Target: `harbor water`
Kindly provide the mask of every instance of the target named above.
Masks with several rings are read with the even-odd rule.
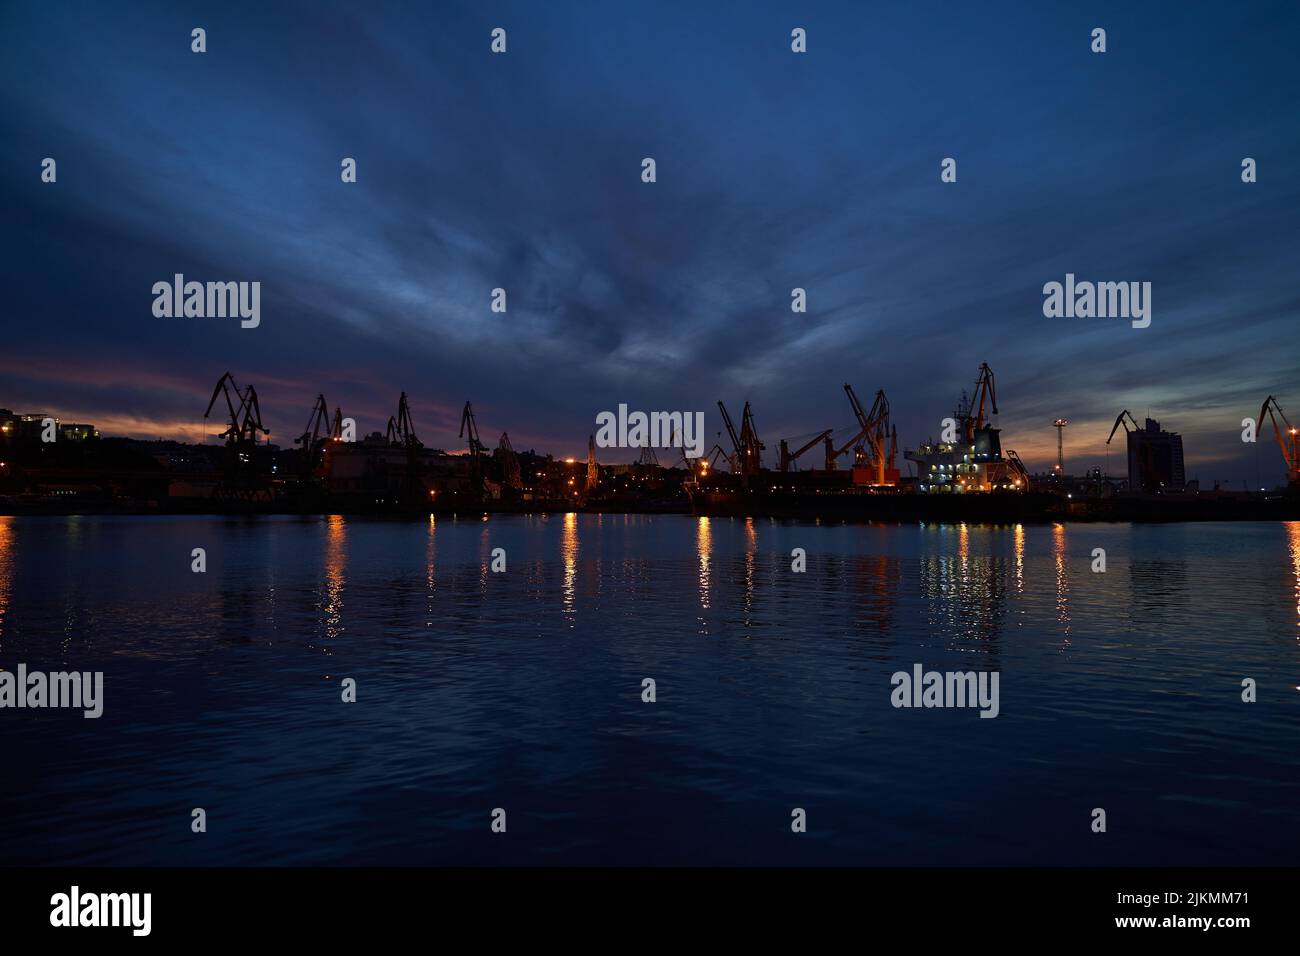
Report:
[[[70,709],[1,708],[0,864],[242,864],[1291,865],[1300,848],[1300,523],[1018,525],[834,524],[731,518],[568,514],[390,520],[335,517],[0,517],[0,669],[103,672],[102,717]],[[925,670],[997,672],[1001,699],[994,720],[971,708],[895,708],[891,674]],[[193,809],[206,811],[206,833],[192,831]],[[806,833],[792,831],[794,809],[806,812]],[[506,832],[492,832],[495,809],[505,810]],[[345,678],[355,680],[356,702],[343,702]],[[1106,811],[1106,832],[1094,832],[1095,809]]]

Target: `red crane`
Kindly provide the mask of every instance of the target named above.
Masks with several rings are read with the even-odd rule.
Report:
[[[897,484],[895,465],[897,450],[896,429],[890,423],[890,406],[883,389],[878,391],[870,411],[865,411],[850,384],[845,383],[844,388],[860,427],[858,433],[837,452],[831,453],[837,458],[853,445],[855,452],[855,466],[874,471],[873,483],[878,485]]]
[[[1300,483],[1300,438],[1297,428],[1293,427],[1285,415],[1280,405],[1273,396],[1269,395],[1262,405],[1258,421],[1261,428],[1266,414],[1272,425],[1275,438],[1286,463],[1288,483],[1293,486]]]

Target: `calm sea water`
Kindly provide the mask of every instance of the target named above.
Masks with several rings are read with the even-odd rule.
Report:
[[[87,721],[78,712],[0,710],[0,862],[120,864],[495,864],[499,863],[728,864],[1293,864],[1300,844],[1300,524],[985,526],[855,526],[662,516],[553,516],[407,522],[329,518],[0,518],[0,667],[105,672],[105,716]],[[937,670],[999,670],[1001,716],[980,720],[975,710],[907,710],[890,707],[890,674],[918,663]],[[191,808],[207,809],[208,833],[191,833]],[[340,702],[340,678],[358,681],[357,703]],[[791,833],[791,808],[807,810],[808,833]],[[192,548],[207,549],[207,574],[190,572]],[[1092,808],[1108,811],[1108,833],[1090,832]],[[790,572],[790,550],[807,549],[807,573]],[[507,573],[489,572],[491,549],[506,549]],[[1258,703],[1241,702],[1242,678],[1258,681]],[[507,834],[489,831],[495,807],[507,810]],[[657,680],[657,703],[641,702],[642,678]],[[1093,548],[1106,549],[1107,572],[1091,572]]]

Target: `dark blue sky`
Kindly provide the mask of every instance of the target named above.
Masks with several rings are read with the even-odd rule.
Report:
[[[1241,445],[1239,423],[1272,391],[1299,420],[1300,75],[1295,48],[1300,8],[1288,3],[552,3],[197,4],[7,3],[0,9],[0,203],[5,271],[0,405],[95,421],[113,432],[196,438],[211,386],[224,370],[257,385],[276,441],[300,432],[318,390],[368,430],[381,427],[406,389],[425,444],[455,449],[460,404],[472,398],[486,441],[508,429],[516,446],[581,456],[598,410],[705,410],[713,433],[718,397],[734,409],[750,399],[772,462],[778,440],[853,421],[840,385],[889,392],[903,445],[932,436],[983,360],[996,370],[1005,443],[1039,468],[1055,457],[1054,417],[1066,416],[1070,470],[1104,462],[1106,433],[1121,407],[1184,433],[1191,477],[1280,480],[1277,449]],[[1042,317],[1042,285],[1069,272],[1088,279],[1152,281],[1153,324]],[[178,272],[197,280],[261,280],[263,322],[153,318],[151,285]],[[340,183],[341,157],[358,159],[359,183]],[[808,289],[809,313],[790,313],[791,287]],[[489,53],[489,31],[508,29],[509,53]],[[790,53],[789,31],[807,28],[809,53]],[[1092,27],[1108,29],[1108,53],[1089,52]],[[209,53],[190,53],[192,27],[206,27]],[[58,184],[39,182],[43,157],[58,159]],[[494,286],[508,289],[508,314],[488,310]],[[940,183],[939,161],[957,158],[958,183]],[[1244,156],[1259,161],[1259,183],[1240,183]],[[642,157],[658,160],[658,183],[640,182]]]

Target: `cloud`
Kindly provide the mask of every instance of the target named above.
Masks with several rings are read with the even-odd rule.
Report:
[[[1294,213],[1300,190],[1279,171],[1300,137],[1274,93],[1291,78],[1290,10],[1266,30],[1245,11],[1214,9],[1219,40],[1213,47],[1149,10],[1117,12],[1111,34],[1129,37],[1102,61],[1071,40],[1072,17],[1029,3],[994,27],[981,10],[951,11],[939,25],[907,5],[871,8],[845,3],[809,12],[810,54],[789,55],[785,7],[758,3],[742,19],[687,3],[660,9],[506,6],[511,53],[487,53],[488,20],[476,4],[359,13],[347,5],[209,11],[209,54],[188,53],[188,28],[166,4],[123,18],[99,8],[6,7],[4,51],[13,80],[0,91],[0,134],[14,147],[0,162],[7,271],[4,402],[76,409],[95,420],[186,427],[225,370],[257,385],[275,434],[295,434],[319,390],[368,429],[381,427],[405,388],[426,443],[451,447],[466,397],[491,426],[544,448],[578,449],[599,410],[617,406],[707,410],[751,400],[766,438],[814,432],[852,419],[840,385],[888,390],[903,445],[934,434],[983,360],[997,371],[1006,443],[1040,468],[1055,460],[1054,418],[1065,414],[1076,461],[1105,456],[1103,431],[1121,407],[1145,406],[1187,436],[1189,461],[1221,461],[1242,407],[1297,387],[1300,359],[1281,345],[1296,318]],[[202,279],[262,280],[264,325],[253,333],[217,324],[152,319],[147,289],[177,271]],[[1042,318],[1041,284],[1064,274],[1153,281],[1156,314],[1151,329]],[[32,159],[56,153],[61,165],[57,187],[38,183]],[[1261,182],[1241,185],[1236,168],[1246,153],[1261,159]],[[958,158],[958,184],[940,184],[938,161]],[[359,182],[339,182],[341,157],[358,159]],[[789,312],[792,287],[808,289],[809,313]],[[488,311],[494,287],[508,290],[509,312]],[[658,160],[659,182],[640,182],[640,160]],[[1243,44],[1253,51],[1248,70],[1233,57]]]

